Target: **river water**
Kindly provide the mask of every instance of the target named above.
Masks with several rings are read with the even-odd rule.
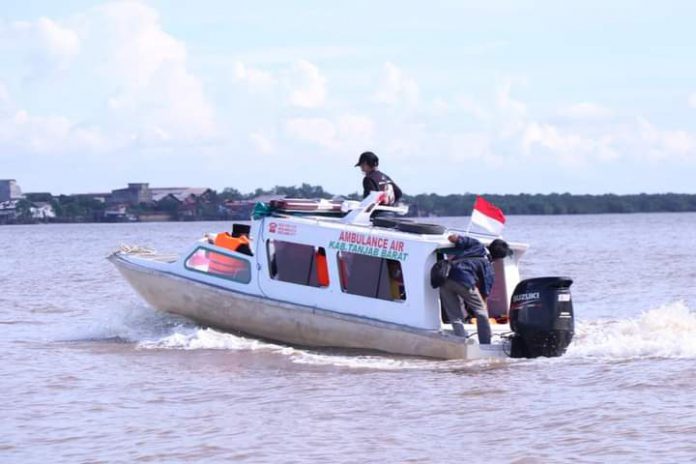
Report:
[[[696,214],[509,217],[506,238],[532,244],[523,259],[522,276],[568,275],[576,279],[572,289],[577,319],[575,341],[563,358],[489,362],[437,361],[384,355],[313,351],[266,343],[202,328],[188,321],[152,311],[130,288],[104,257],[122,243],[146,245],[162,251],[180,251],[205,232],[225,230],[225,223],[99,224],[0,227],[0,354],[0,463],[63,462],[281,462],[285,463],[446,462],[696,462]],[[449,218],[442,222],[462,226],[467,219]]]

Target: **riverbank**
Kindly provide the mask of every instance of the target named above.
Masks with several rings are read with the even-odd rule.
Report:
[[[337,195],[325,191],[321,186],[304,185],[298,186],[277,186],[270,190],[257,189],[252,193],[243,194],[232,188],[227,188],[220,192],[210,189],[199,189],[203,193],[175,196],[171,194],[155,201],[116,201],[112,198],[93,198],[86,194],[53,196],[49,194],[26,194],[26,198],[7,203],[4,209],[0,208],[0,224],[70,223],[131,222],[170,222],[224,220],[241,220],[249,218],[254,203],[282,197],[301,198],[332,198],[359,199],[359,194]],[[547,194],[483,194],[485,198],[502,209],[506,215],[568,215],[637,213],[696,212],[696,194],[679,194],[675,193],[622,195],[608,194],[599,195]],[[469,215],[477,195],[471,193],[442,195],[432,194],[404,195],[402,201],[410,207],[408,217],[452,217]]]

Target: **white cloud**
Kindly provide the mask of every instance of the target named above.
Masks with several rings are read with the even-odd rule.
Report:
[[[185,64],[187,57],[186,45],[163,30],[156,10],[140,2],[114,1],[93,8],[84,17],[81,33],[85,42],[93,45],[91,58],[95,60],[103,77],[129,87],[143,87],[150,84],[153,76],[165,63]]]
[[[525,128],[529,120],[527,112],[527,107],[525,103],[512,97],[512,87],[513,81],[509,78],[499,87],[496,98],[497,110],[499,115],[498,119],[499,129],[504,137],[510,137],[522,132]]]
[[[81,42],[77,32],[50,19],[43,17],[33,22],[19,21],[8,24],[4,26],[0,24],[0,41],[6,48],[23,54],[24,59],[30,68],[29,72],[32,77],[37,77],[57,69],[61,69],[70,64],[75,57],[80,53]]]
[[[696,92],[695,92],[691,94],[688,99],[688,103],[691,108],[696,108]]]
[[[75,151],[83,151],[98,152],[108,148],[106,140],[97,128],[81,127],[65,117],[59,116],[35,116],[24,110],[17,110],[5,118],[0,118],[0,146],[10,147],[34,153],[47,154],[63,154]]]
[[[80,125],[66,117],[53,115],[47,116],[33,114],[25,109],[18,108],[4,84],[0,81],[0,148],[5,147],[11,148],[8,152],[19,150],[43,154],[63,154],[78,151],[100,152],[109,148],[107,141],[99,129],[94,127]]]
[[[589,128],[583,125],[559,128],[551,123],[530,121],[522,134],[521,140],[523,152],[529,157],[555,158],[560,164],[568,166],[588,165],[619,160],[626,162],[639,162],[643,160],[663,162],[667,161],[676,162],[696,161],[696,135],[688,131],[659,128],[643,117],[627,122],[611,121],[607,122],[603,120],[601,126]]]
[[[33,64],[35,74],[41,76],[59,67],[65,78],[29,81],[27,93],[35,90],[45,96],[40,115],[17,102],[11,104],[12,120],[3,129],[3,144],[23,146],[32,151],[64,153],[77,146],[82,150],[120,149],[128,145],[173,144],[210,139],[216,132],[214,110],[205,93],[201,79],[190,71],[186,45],[163,30],[157,11],[141,2],[113,1],[93,8],[66,21],[60,22],[45,18],[30,22],[14,23],[0,32],[0,40],[12,39],[13,53]],[[50,110],[53,95],[60,104]],[[90,109],[80,114],[78,104]],[[65,102],[74,100],[76,104],[65,108]]]
[[[9,101],[9,93],[5,84],[1,81],[0,82],[0,105],[7,104]]]
[[[391,105],[402,103],[409,104],[416,104],[419,98],[419,88],[414,78],[404,75],[403,71],[391,62],[384,63],[382,79],[375,94],[375,99],[380,102]]]
[[[512,91],[513,79],[506,79],[498,89],[497,96],[497,105],[502,110],[514,113],[515,116],[527,116],[527,107],[525,103],[512,97]]]
[[[40,44],[51,56],[58,57],[62,59],[71,58],[78,54],[80,47],[80,40],[76,32],[68,28],[63,27],[47,18],[41,18],[34,24],[35,33]]]
[[[241,61],[236,61],[234,72],[236,81],[244,84],[251,94],[268,94],[278,88],[282,93],[283,98],[292,106],[303,108],[319,108],[325,105],[327,94],[327,80],[316,65],[304,59],[300,59],[290,64],[286,63],[286,68],[273,72],[253,67]]]
[[[490,120],[491,116],[490,111],[486,109],[480,104],[476,102],[468,97],[464,96],[457,97],[457,106],[478,120],[486,122]]]
[[[237,81],[245,83],[251,91],[255,93],[257,92],[261,93],[266,92],[274,88],[278,80],[270,73],[247,65],[240,61],[235,62],[235,77]]]
[[[0,152],[57,154],[103,152],[135,157],[142,147],[164,154],[202,152],[204,145],[212,156],[244,150],[273,157],[292,151],[309,160],[328,153],[326,165],[373,148],[386,157],[398,160],[404,172],[424,163],[460,167],[464,164],[528,169],[539,166],[588,167],[599,170],[603,164],[615,161],[647,165],[656,160],[675,162],[696,161],[696,134],[687,130],[659,127],[647,120],[629,120],[622,109],[613,110],[585,100],[544,114],[540,109],[554,104],[546,100],[532,101],[521,98],[516,79],[508,79],[486,92],[474,92],[455,77],[438,88],[421,89],[413,76],[393,63],[373,62],[373,73],[363,68],[363,59],[352,70],[350,61],[340,63],[341,75],[317,54],[292,47],[293,53],[255,49],[235,55],[236,62],[231,61],[229,51],[215,58],[205,54],[194,58],[186,43],[166,31],[157,11],[145,2],[112,1],[66,19],[41,18],[30,22],[0,23],[1,72],[7,87],[0,81]],[[46,79],[24,79],[28,62],[34,75],[47,75]],[[349,51],[326,49],[320,52],[343,58]],[[696,93],[687,96],[688,105],[696,109]],[[204,81],[194,64],[210,72]],[[260,161],[252,168],[261,170],[266,166]],[[207,94],[214,89],[215,101]],[[435,100],[426,95],[443,95]],[[476,98],[462,97],[468,92]]]
[[[596,104],[582,103],[566,108],[560,112],[570,120],[566,125],[559,126],[540,118],[533,117],[526,103],[512,96],[513,79],[506,79],[497,91],[495,114],[491,120],[494,128],[493,145],[497,147],[496,156],[505,155],[510,162],[554,162],[570,168],[599,161],[611,161],[620,157],[621,152],[617,142],[617,134],[611,132],[616,128],[607,122],[613,115],[609,110]],[[524,154],[524,161],[514,159],[518,153]],[[480,110],[479,114],[485,119],[486,110]],[[601,126],[586,123],[601,122]]]
[[[288,136],[299,141],[315,144],[327,149],[349,152],[371,144],[373,140],[375,129],[375,122],[370,118],[365,116],[352,114],[339,115],[334,121],[326,118],[290,118],[285,125],[285,131]]]
[[[378,120],[380,127],[376,137],[378,146],[384,146],[391,152],[413,159],[419,158],[421,152],[436,153],[438,157],[457,163],[473,160],[489,166],[523,167],[540,163],[552,163],[568,171],[579,167],[594,169],[604,164],[619,161],[639,163],[643,160],[696,161],[696,135],[688,131],[660,129],[644,120],[642,124],[619,117],[610,109],[594,103],[581,103],[567,107],[561,113],[567,116],[560,125],[553,122],[558,113],[549,117],[534,114],[526,102],[514,96],[513,79],[507,79],[498,88],[493,101],[479,103],[462,96],[438,102],[437,106],[453,120],[461,109],[473,116],[479,123],[447,124],[432,125],[423,115],[430,116],[434,112],[430,103],[417,116],[402,120]]]
[[[242,52],[239,56],[240,60],[251,62],[258,64],[280,64],[284,65],[290,62],[305,60],[311,61],[316,60],[334,60],[359,55],[358,49],[352,47],[334,46],[294,46],[274,47],[258,48]]]
[[[91,44],[92,57],[96,62],[103,84],[114,89],[108,101],[110,113],[108,123],[112,130],[130,131],[139,143],[157,143],[180,140],[189,141],[209,137],[215,134],[214,111],[204,92],[202,81],[189,70],[186,45],[163,30],[156,10],[139,2],[119,2],[106,3],[93,9],[85,16],[84,41]]]
[[[564,132],[552,125],[547,123],[530,122],[526,128],[522,136],[522,145],[524,153],[528,154],[533,153],[536,146],[545,150],[563,164],[575,165],[582,164],[586,161],[586,157],[595,154],[604,153],[605,157],[609,155],[609,151],[604,152],[594,139],[571,132]]]
[[[268,154],[273,153],[275,149],[274,144],[271,138],[265,135],[258,131],[256,131],[249,134],[249,138],[257,152],[264,154]]]
[[[437,97],[439,98],[434,99],[430,105],[429,109],[434,115],[439,116],[444,116],[450,112],[450,105],[448,101],[443,98]]]
[[[304,142],[308,142],[316,144],[326,148],[334,148],[336,141],[336,129],[333,123],[327,119],[323,118],[290,118],[285,125],[285,131],[291,137]]]
[[[375,128],[375,122],[370,118],[365,116],[348,114],[339,117],[337,123],[337,130],[339,138],[346,140],[355,140],[359,143],[365,145],[371,144],[374,136]]]
[[[644,118],[638,118],[636,126],[637,130],[631,135],[635,138],[639,138],[647,151],[648,157],[654,160],[662,160],[670,158],[686,159],[689,158],[693,159],[696,158],[696,135],[682,130],[670,130],[660,129]]]
[[[613,112],[607,108],[597,104],[586,102],[579,103],[563,108],[559,112],[560,115],[568,118],[585,120],[586,119],[605,119],[613,116]]]
[[[448,134],[442,137],[442,142],[446,152],[450,161],[461,162],[469,162],[473,160],[482,161],[488,164],[500,165],[502,161],[500,157],[493,154],[491,150],[490,141],[488,134],[476,132],[470,132],[466,133],[458,133]]]
[[[326,100],[327,91],[326,86],[327,80],[320,72],[317,66],[306,60],[298,60],[293,66],[289,78],[290,91],[288,100],[292,105],[305,108],[317,108],[323,106]]]

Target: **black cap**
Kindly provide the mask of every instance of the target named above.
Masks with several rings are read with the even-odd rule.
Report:
[[[379,163],[379,158],[373,152],[367,151],[368,152],[363,152],[360,156],[358,161],[355,165],[356,167],[362,165],[360,164],[366,163],[370,166],[377,166]]]
[[[490,253],[493,260],[508,257],[513,255],[513,250],[509,247],[508,243],[501,239],[495,239],[488,245],[488,249]]]

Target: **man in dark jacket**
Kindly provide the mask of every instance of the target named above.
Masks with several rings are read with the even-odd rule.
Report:
[[[449,319],[452,325],[455,335],[467,337],[463,324],[465,314],[460,304],[459,297],[461,297],[467,310],[471,311],[476,316],[478,338],[480,344],[490,344],[491,338],[491,332],[486,303],[494,282],[494,274],[491,261],[513,255],[512,251],[506,242],[500,239],[496,239],[486,248],[478,240],[468,237],[453,234],[448,237],[449,241],[455,244],[454,258],[452,258],[452,267],[448,278],[440,288],[440,296]]]
[[[372,191],[381,191],[387,193],[386,198],[383,204],[392,206],[399,201],[402,195],[402,191],[394,181],[389,176],[378,170],[379,160],[377,156],[372,152],[367,151],[361,154],[359,159],[355,166],[359,166],[365,175],[363,182],[363,198],[367,197]]]

